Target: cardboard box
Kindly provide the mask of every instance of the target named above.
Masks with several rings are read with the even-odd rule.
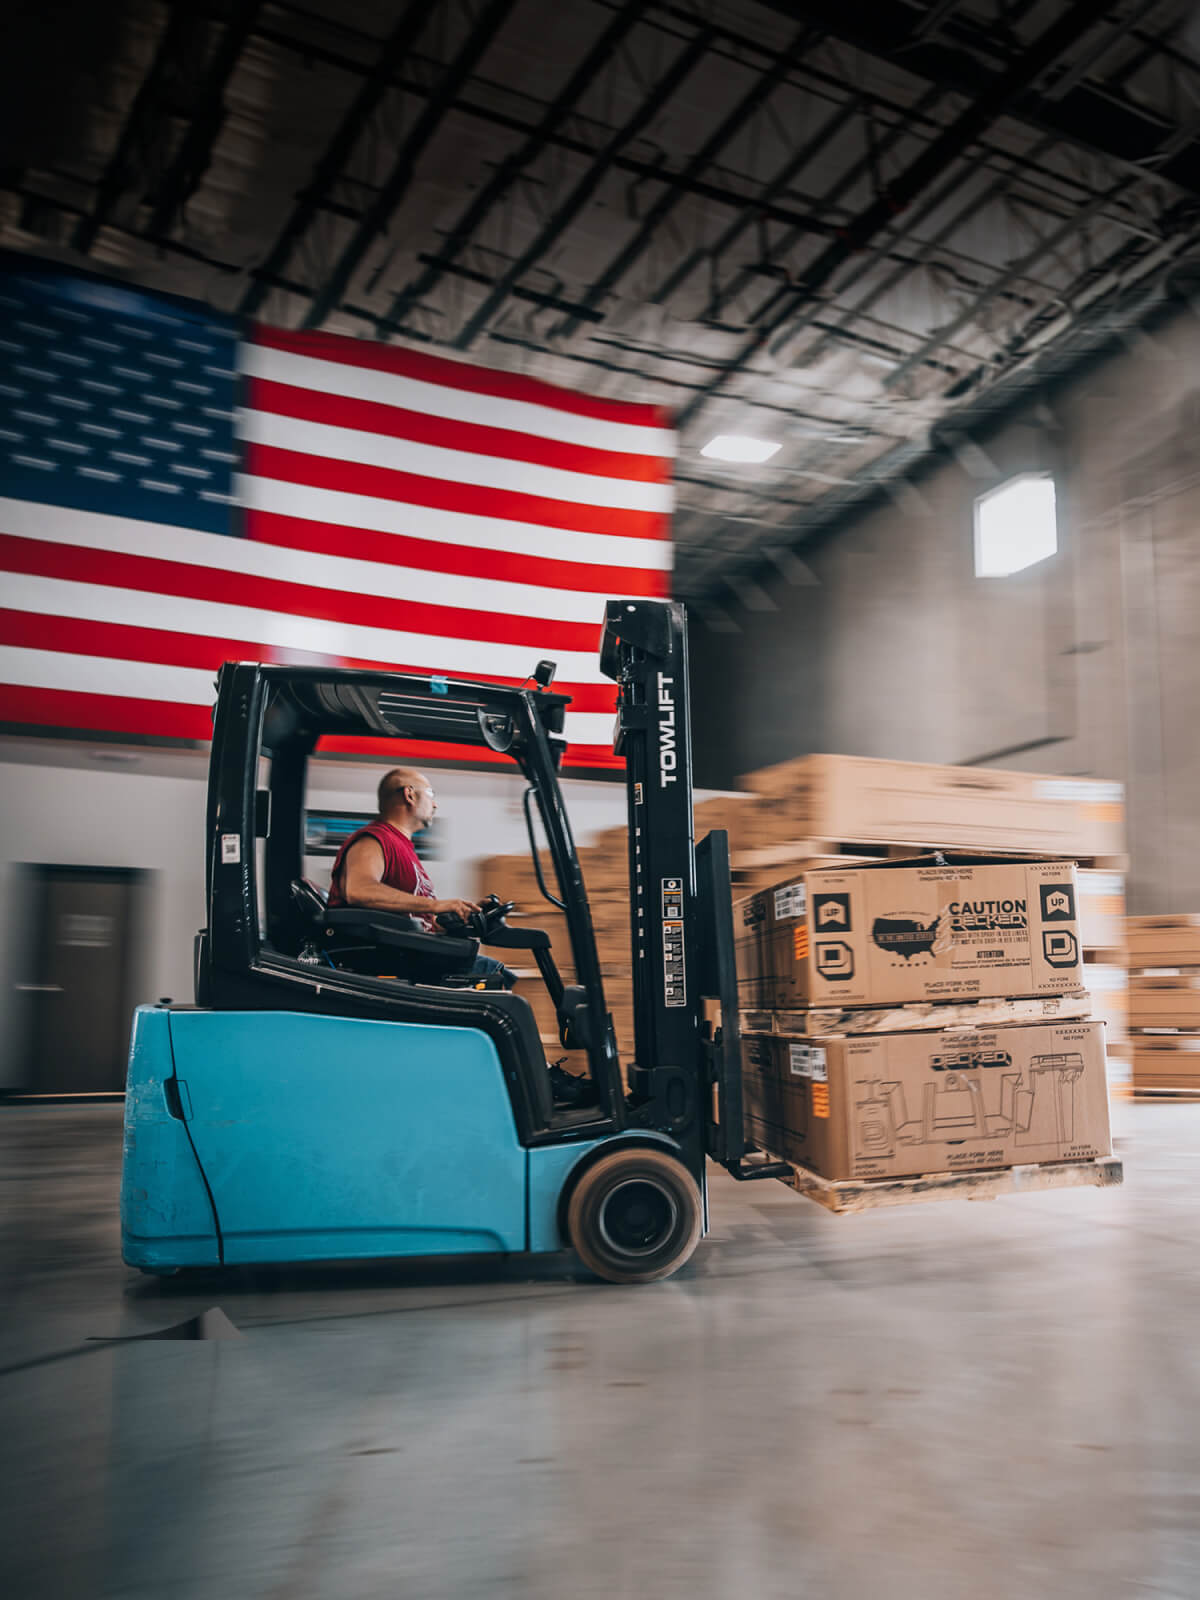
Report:
[[[1200,916],[1188,914],[1131,917],[1127,919],[1127,948],[1130,968],[1200,966]]]
[[[1135,1029],[1156,1028],[1200,1029],[1200,976],[1182,974],[1173,976],[1134,976],[1129,982],[1129,1025]]]
[[[768,1035],[743,1037],[745,1116],[750,1137],[770,1154],[805,1166],[832,1180],[892,1177],[1099,1157],[1111,1152],[1102,1024],[1092,1020],[934,1033],[907,1033],[821,1041]]]
[[[1134,1035],[1133,1084],[1135,1088],[1200,1089],[1200,1034]]]
[[[1084,868],[1078,871],[1080,939],[1085,949],[1119,949],[1124,946],[1126,937],[1125,896],[1125,881],[1122,873]]]
[[[1068,863],[953,857],[943,866],[930,859],[808,871],[737,903],[734,916],[740,1004],[743,1009],[786,1009],[913,1003],[1065,993],[1082,987],[1075,866]]]
[[[775,837],[896,842],[989,850],[1019,850],[1072,857],[1121,856],[1125,849],[1123,790],[1119,783],[986,769],[813,754],[744,776],[740,785],[769,800],[779,829]]]

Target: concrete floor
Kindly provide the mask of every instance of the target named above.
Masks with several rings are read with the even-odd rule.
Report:
[[[1200,1596],[1200,1273],[1200,1104],[1118,1107],[1126,1187],[834,1218],[775,1183],[712,1182],[713,1231],[683,1274],[661,1286],[621,1290],[572,1274],[572,1260],[242,1273],[158,1286],[119,1263],[116,1214],[120,1108],[0,1109],[0,1221],[4,1247],[0,1395],[0,1590],[5,1596],[136,1597],[152,1600],[393,1600],[535,1600],[761,1596],[790,1600],[1104,1600]],[[241,1332],[223,1341],[95,1343],[166,1326],[218,1305]]]

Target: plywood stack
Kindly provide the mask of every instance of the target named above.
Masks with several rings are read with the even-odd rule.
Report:
[[[833,845],[839,855],[862,843],[868,855],[879,855],[881,846],[964,849],[1059,856],[1090,865],[1115,865],[1123,871],[1124,827],[1121,785],[1107,781],[1050,777],[1029,773],[827,755],[809,755],[749,774],[739,781],[759,801],[746,816],[740,841],[745,849],[778,848],[786,841]]]
[[[1129,1030],[1129,982],[1125,932],[1125,873],[1115,864],[1079,868],[1080,936],[1084,957],[1083,981],[1092,998],[1092,1014],[1105,1022],[1109,1085],[1113,1094],[1128,1095],[1132,1087],[1132,1047]]]
[[[1180,914],[1128,918],[1129,1017],[1133,1047],[1133,1092],[1155,1096],[1193,1096],[1200,1093],[1200,915]]]

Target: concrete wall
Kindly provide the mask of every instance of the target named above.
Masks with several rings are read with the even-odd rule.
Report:
[[[2,739],[0,743],[0,1052],[0,1088],[19,1082],[23,1000],[13,984],[27,979],[29,909],[19,894],[22,863],[149,868],[151,874],[144,901],[145,922],[136,990],[140,1000],[164,995],[191,998],[193,935],[204,922],[204,841],[207,761],[206,753],[86,745],[66,741]],[[439,893],[470,893],[476,888],[476,863],[486,856],[527,850],[521,800],[524,784],[518,775],[430,770],[439,802],[438,859],[430,868]],[[370,812],[381,765],[328,761],[312,763],[309,806]],[[587,845],[598,831],[624,822],[625,792],[622,783],[565,780],[563,786],[578,845]],[[307,865],[313,879],[327,884],[331,858],[310,858]]]
[[[950,763],[979,761],[1019,769],[1123,779],[1127,785],[1132,848],[1131,910],[1200,910],[1200,737],[1195,724],[1200,672],[1200,458],[1195,445],[1200,408],[1200,322],[1189,310],[925,477],[917,486],[839,532],[811,558],[812,585],[767,584],[772,611],[734,610],[737,633],[716,633],[697,623],[692,641],[698,779],[728,785],[736,774],[813,750]],[[976,495],[1014,472],[1053,469],[1058,490],[1060,547],[1057,556],[1010,578],[974,577],[973,505]]]

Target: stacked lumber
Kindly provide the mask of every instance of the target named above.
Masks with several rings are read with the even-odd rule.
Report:
[[[1125,873],[1106,865],[1079,868],[1079,928],[1084,961],[1083,981],[1092,998],[1092,1014],[1105,1022],[1110,1091],[1127,1096],[1132,1087],[1132,1046],[1129,1029],[1129,980],[1125,933]]]
[[[1136,1094],[1159,1096],[1200,1094],[1200,915],[1180,914],[1128,918],[1129,1018],[1133,1048],[1133,1089]]]
[[[878,855],[882,844],[914,848],[1016,852],[1074,859],[1081,865],[1124,866],[1124,823],[1121,785],[1104,780],[1058,778],[1023,772],[812,754],[746,775],[739,783],[759,801],[748,816],[742,842],[746,848],[777,846],[786,840],[837,842],[839,854],[859,843],[870,845],[867,854]]]

